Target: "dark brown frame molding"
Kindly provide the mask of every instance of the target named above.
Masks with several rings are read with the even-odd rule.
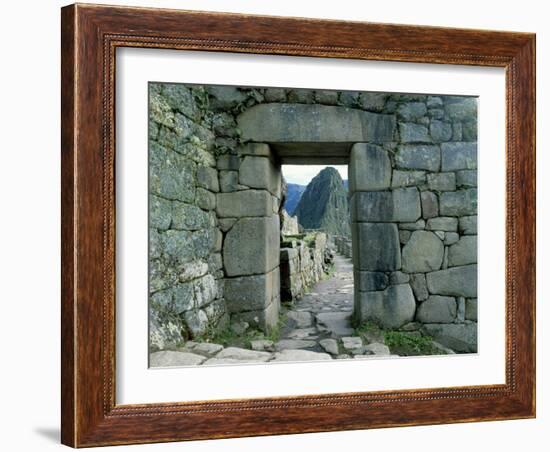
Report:
[[[229,14],[75,4],[62,9],[62,382],[62,443],[75,447],[373,428],[382,427],[526,418],[535,417],[535,34]],[[114,124],[115,51],[117,47],[140,47],[393,61],[505,67],[506,73],[507,142],[506,157],[506,383],[501,385],[317,395],[310,396],[117,406],[115,402],[115,178],[114,167],[115,151]]]

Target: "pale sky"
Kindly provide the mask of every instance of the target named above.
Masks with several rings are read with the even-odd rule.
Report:
[[[330,166],[336,169],[344,180],[348,178],[347,169],[347,165],[282,165],[282,173],[285,179],[289,183],[293,183],[303,185],[307,185],[324,167]]]

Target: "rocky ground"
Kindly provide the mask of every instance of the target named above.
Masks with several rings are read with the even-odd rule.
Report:
[[[277,341],[262,339],[250,340],[250,349],[207,342],[187,342],[185,346],[176,351],[161,351],[150,354],[150,367],[233,364],[271,362],[306,361],[355,358],[370,358],[378,356],[390,356],[390,349],[384,343],[383,335],[379,332],[364,332],[360,335],[356,335],[351,323],[353,307],[353,268],[351,260],[336,254],[334,271],[329,277],[317,283],[301,300],[294,302],[287,312]]]

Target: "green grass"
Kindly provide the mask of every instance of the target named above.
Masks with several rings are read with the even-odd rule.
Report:
[[[432,344],[432,337],[425,335],[421,335],[398,331],[389,330],[384,332],[384,342],[392,351],[396,350],[399,354],[410,355],[428,355],[441,354],[441,351]]]
[[[309,234],[305,236],[303,240],[305,244],[308,248],[315,248],[316,242],[316,234]]]
[[[367,321],[356,326],[355,330],[356,334],[360,335],[366,333],[371,333],[383,331],[375,322]]]
[[[381,328],[379,325],[372,321],[368,321],[355,325],[355,334],[368,341],[379,338],[386,345],[390,348],[391,352],[403,356],[434,355],[442,354],[441,350],[434,346],[432,342],[433,338],[430,336],[422,334],[418,332],[408,332]]]
[[[279,316],[279,318],[277,324],[266,334],[262,332],[261,334],[264,335],[265,339],[273,341],[274,343],[280,340],[281,332],[285,324],[287,319],[286,314],[287,313],[283,311]]]

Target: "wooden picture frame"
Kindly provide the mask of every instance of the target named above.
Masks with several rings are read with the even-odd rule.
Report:
[[[535,34],[443,28],[152,9],[83,5],[76,4],[62,8],[62,408],[62,443],[76,447],[189,440],[463,422],[528,418],[535,417]],[[354,393],[200,402],[180,402],[140,405],[116,405],[115,400],[115,105],[115,50],[119,47],[137,47],[337,58],[502,67],[506,69],[506,383],[499,385]]]

